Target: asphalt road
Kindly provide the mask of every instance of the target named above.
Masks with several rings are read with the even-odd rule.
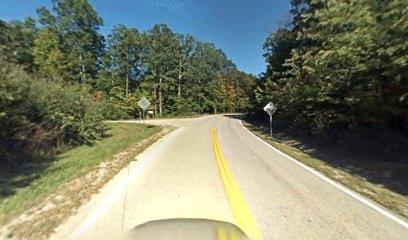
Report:
[[[122,171],[72,217],[57,229],[51,239],[117,239],[121,233],[127,233],[132,229],[144,223],[155,220],[181,218],[211,219],[234,224],[254,239],[385,239],[408,239],[408,228],[336,187],[290,160],[265,144],[248,132],[241,124],[238,116],[211,116],[194,119],[148,121],[153,124],[168,124],[180,127],[145,151],[127,168]]]

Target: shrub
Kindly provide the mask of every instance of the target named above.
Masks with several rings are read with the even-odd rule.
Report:
[[[50,150],[58,147],[62,144],[66,144],[69,146],[74,146],[82,144],[89,144],[104,135],[107,129],[103,122],[103,116],[100,110],[100,104],[93,101],[86,86],[78,84],[63,84],[36,78],[23,71],[20,67],[0,61],[0,137],[0,155],[2,158],[11,159],[15,153],[31,153]]]
[[[124,111],[116,105],[111,102],[107,100],[105,101],[101,101],[99,107],[100,111],[105,119],[108,120],[116,120],[127,119],[131,119],[131,116]]]

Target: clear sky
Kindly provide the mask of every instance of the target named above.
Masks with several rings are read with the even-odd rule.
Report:
[[[115,24],[121,23],[133,27],[137,27],[141,32],[150,28],[156,23],[166,22],[176,32],[185,34],[189,33],[201,40],[212,42],[219,48],[223,49],[231,60],[236,63],[239,69],[249,73],[258,74],[265,71],[265,62],[263,56],[262,46],[268,34],[279,26],[287,16],[290,0],[89,0],[105,22],[101,30],[102,34],[107,35]],[[36,9],[41,6],[51,7],[51,0],[1,0],[0,7],[0,19],[7,21],[14,19],[21,20],[28,16],[37,17]]]

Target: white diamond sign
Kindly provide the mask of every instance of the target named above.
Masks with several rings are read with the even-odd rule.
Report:
[[[144,110],[146,110],[151,104],[149,100],[145,97],[144,97],[137,103],[139,107],[140,107]]]
[[[270,102],[262,109],[265,111],[270,115],[272,115],[277,109],[277,107],[271,102]]]
[[[271,102],[270,102],[262,109],[265,111],[269,114],[270,118],[270,135],[272,138],[272,116],[277,109],[277,107]]]

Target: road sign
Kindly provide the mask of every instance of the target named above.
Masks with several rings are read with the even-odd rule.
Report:
[[[270,115],[270,134],[272,138],[272,120],[273,122],[272,116],[275,112],[277,109],[277,107],[271,102],[270,102],[262,109],[265,111]]]
[[[274,115],[273,114],[277,109],[277,107],[271,102],[270,102],[262,109],[265,111],[270,115]]]
[[[151,104],[146,97],[142,97],[142,99],[137,103],[139,107],[140,107],[144,110],[146,110]]]
[[[143,119],[143,125],[144,123],[145,115],[145,111],[151,104],[149,100],[145,97],[143,96],[139,102],[137,103],[139,107],[140,107],[144,110],[142,111],[143,113],[142,115]]]

